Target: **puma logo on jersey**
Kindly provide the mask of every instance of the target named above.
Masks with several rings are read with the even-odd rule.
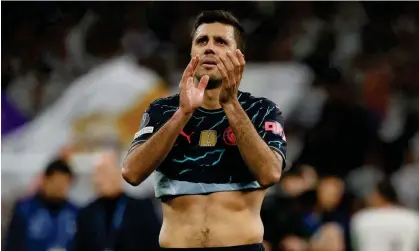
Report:
[[[189,135],[188,135],[182,130],[180,134],[181,135],[184,137],[185,137],[189,144],[191,143],[191,137],[194,132],[193,132]]]

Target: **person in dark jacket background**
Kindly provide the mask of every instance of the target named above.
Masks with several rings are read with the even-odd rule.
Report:
[[[83,251],[81,250],[96,251],[110,250],[119,251],[153,251],[159,249],[158,238],[161,224],[151,200],[147,199],[134,199],[123,192],[123,185],[116,158],[113,153],[105,153],[95,167],[93,178],[94,187],[99,197],[81,210],[77,222],[77,229],[75,239],[71,251]]]
[[[78,208],[67,199],[68,193],[72,183],[73,174],[69,165],[64,160],[54,160],[46,168],[42,177],[39,188],[34,195],[21,199],[16,203],[12,213],[12,218],[6,236],[4,245],[2,250],[9,251],[39,251],[62,250],[67,250],[73,238],[76,229],[75,226]]]

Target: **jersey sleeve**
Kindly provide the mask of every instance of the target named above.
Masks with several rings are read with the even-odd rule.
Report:
[[[271,149],[275,151],[281,155],[283,159],[283,170],[286,166],[286,146],[287,148],[286,138],[284,130],[284,119],[281,111],[277,105],[272,102],[267,103],[265,113],[263,113],[262,119],[259,123],[257,128],[258,132],[261,137]]]
[[[143,114],[140,124],[139,130],[135,133],[134,138],[128,151],[128,154],[137,146],[147,141],[152,135],[158,131],[160,127],[164,124],[160,107],[158,104],[152,103]]]

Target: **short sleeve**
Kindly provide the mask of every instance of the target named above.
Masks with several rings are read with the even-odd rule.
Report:
[[[281,111],[278,106],[273,103],[274,102],[269,102],[266,106],[265,114],[264,112],[261,121],[260,121],[257,129],[259,134],[261,137],[271,149],[277,152],[282,156],[283,160],[283,169],[285,169],[286,157],[286,146],[287,148],[286,138],[284,130],[284,119]]]
[[[145,142],[155,133],[156,133],[163,124],[161,110],[160,112],[159,105],[155,104],[152,103],[143,114],[142,117],[140,124],[139,130],[135,133],[133,141],[128,151],[129,154],[136,146],[141,144]]]

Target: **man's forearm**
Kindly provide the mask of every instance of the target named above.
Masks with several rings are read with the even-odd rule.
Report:
[[[122,169],[122,175],[127,182],[133,185],[138,185],[150,175],[165,158],[172,148],[178,136],[192,115],[186,115],[179,110],[174,113],[174,114],[156,133],[143,144],[137,147],[129,153],[124,161]]]
[[[222,105],[235,136],[239,150],[245,162],[256,177],[261,186],[269,186],[278,182],[280,178],[282,161],[278,158],[279,154],[275,154],[259,135],[255,129],[253,124],[237,100],[230,103]]]

